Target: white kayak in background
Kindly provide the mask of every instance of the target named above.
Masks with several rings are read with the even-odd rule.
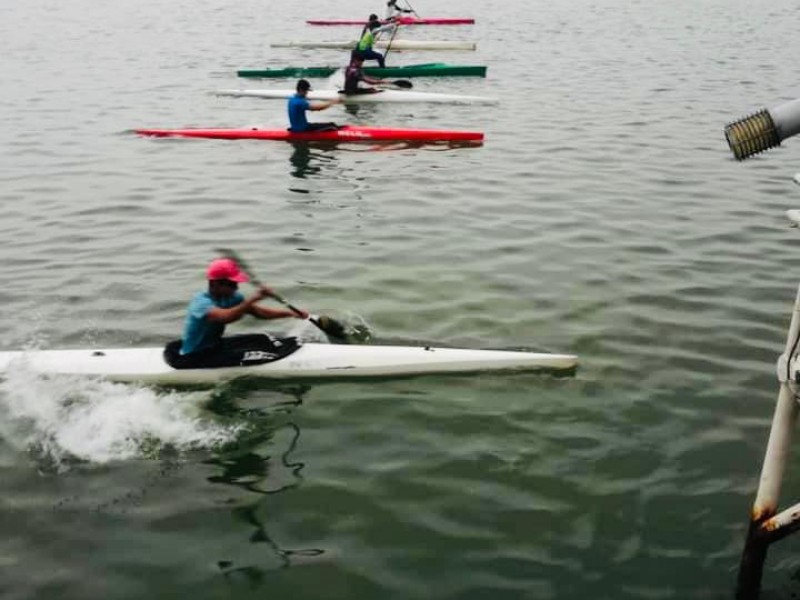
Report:
[[[391,43],[391,50],[465,50],[472,51],[476,50],[476,43],[465,41],[440,41],[418,40],[393,40]],[[281,42],[269,44],[271,47],[280,48],[300,48],[323,49],[354,49],[358,42],[356,39],[351,41],[313,42]],[[386,49],[390,42],[378,40],[374,44],[374,48],[381,49]]]
[[[383,89],[374,93],[348,95],[336,90],[310,90],[305,97],[309,100],[321,100],[326,101],[340,98],[344,104],[379,103],[426,103],[469,104],[492,104],[497,103],[497,98],[455,94],[446,94],[398,90]],[[214,92],[217,96],[232,97],[252,97],[268,99],[287,99],[297,94],[295,89],[257,89],[251,90],[225,89]]]
[[[575,368],[578,358],[573,355],[506,351],[371,345],[347,345],[307,343],[283,358],[266,363],[244,366],[195,369],[175,369],[164,362],[164,348],[146,348],[22,351],[0,352],[0,374],[18,369],[45,375],[66,375],[99,377],[113,381],[158,384],[211,384],[241,377],[281,379],[294,378],[340,378],[474,372],[504,370],[559,370]]]

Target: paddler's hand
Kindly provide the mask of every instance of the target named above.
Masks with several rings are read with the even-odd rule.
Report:
[[[255,293],[258,297],[258,299],[271,298],[276,296],[276,292],[271,288],[264,285],[260,285],[257,289]]]
[[[292,316],[303,320],[308,319],[309,315],[310,314],[306,311],[301,309],[298,309],[297,313],[292,313]]]

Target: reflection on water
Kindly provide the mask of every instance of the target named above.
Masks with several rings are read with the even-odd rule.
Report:
[[[320,549],[287,550],[280,547],[268,534],[258,514],[258,503],[238,508],[233,511],[235,519],[251,525],[255,529],[248,542],[266,544],[270,549],[280,560],[283,568],[291,566],[291,561],[293,556],[310,557],[322,555],[324,551]],[[237,566],[233,560],[219,560],[217,564],[223,575],[229,581],[239,581],[243,580],[252,587],[258,587],[264,580],[267,574],[267,570],[254,565]]]
[[[361,153],[412,150],[438,151],[471,148],[477,148],[483,146],[483,141],[469,140],[471,141],[372,141],[368,144],[349,141],[334,141],[292,142],[293,151],[289,160],[292,169],[290,173],[294,178],[304,179],[321,173],[336,162],[335,153],[340,152]]]
[[[235,507],[232,512],[235,521],[243,522],[253,529],[247,541],[252,544],[266,544],[271,554],[279,559],[281,567],[289,567],[296,556],[308,557],[321,555],[324,551],[318,548],[296,549],[284,549],[268,532],[260,510],[266,511],[265,498],[301,485],[304,463],[292,460],[291,455],[298,445],[301,431],[298,425],[291,421],[275,426],[274,422],[279,413],[291,413],[291,407],[299,405],[310,388],[302,386],[278,388],[278,396],[285,397],[269,407],[242,408],[234,404],[232,397],[246,390],[247,382],[240,382],[235,390],[229,387],[217,400],[213,406],[215,411],[227,415],[235,413],[245,418],[258,429],[253,435],[240,441],[238,449],[207,460],[206,464],[221,467],[221,473],[207,478],[210,483],[234,486],[260,495],[253,502]],[[234,581],[243,581],[254,587],[261,584],[269,569],[252,563],[248,552],[247,564],[228,558],[220,558],[216,563],[226,579]]]
[[[208,477],[209,482],[232,485],[261,494],[273,494],[298,485],[301,479],[301,471],[304,465],[300,462],[294,463],[289,462],[289,455],[295,448],[300,436],[300,429],[295,423],[289,423],[283,427],[290,432],[290,441],[287,449],[281,453],[279,466],[289,474],[289,481],[272,486],[269,481],[271,456],[266,453],[264,446],[268,445],[279,430],[264,432],[261,437],[248,441],[256,444],[256,448],[208,460],[207,463],[222,467],[222,475]]]
[[[369,107],[365,108],[364,106],[357,103],[351,103],[349,104],[343,104],[342,106],[345,112],[354,117],[358,116],[360,112],[365,113],[368,117],[375,113],[374,107]]]
[[[291,142],[293,150],[289,160],[292,167],[291,175],[296,178],[303,179],[328,171],[335,170],[338,166],[336,151],[341,149],[339,142],[331,141],[317,141],[315,142]]]
[[[341,142],[335,141],[317,141],[315,142],[292,142],[293,149],[289,161],[292,168],[290,172],[291,176],[300,179],[306,179],[323,173],[329,170],[337,164],[336,153],[342,152],[359,153],[413,150],[436,151],[446,151],[458,149],[478,148],[484,145],[482,141],[374,141],[368,144],[348,141]],[[297,192],[306,193],[306,190],[291,189]]]
[[[297,178],[306,178],[308,174],[315,174],[321,172],[321,167],[315,165],[311,166],[311,149],[308,143],[296,143],[292,143],[293,151],[290,157],[290,163],[293,168],[291,175]]]

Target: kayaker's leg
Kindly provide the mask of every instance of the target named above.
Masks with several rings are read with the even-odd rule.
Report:
[[[364,87],[366,88],[359,87],[346,94],[347,96],[356,95],[362,95],[378,93],[382,91],[382,90],[376,88],[370,87]]]
[[[372,60],[376,60],[378,63],[380,68],[385,68],[385,62],[384,55],[375,51],[376,50],[370,49],[362,52],[364,59]]]
[[[294,338],[288,338],[276,341],[268,335],[260,334],[246,334],[224,338],[221,344],[214,348],[200,351],[185,355],[180,354],[181,340],[168,343],[164,352],[164,360],[175,369],[202,369],[241,366],[252,364],[259,364],[275,360],[292,352],[299,346]]]
[[[340,126],[333,122],[326,123],[309,123],[308,128],[304,131],[334,131],[340,129]]]
[[[269,362],[279,359],[290,354],[300,347],[295,337],[277,338],[264,334],[244,334],[223,338],[223,356],[224,366],[244,366]]]
[[[219,348],[204,350],[184,355],[180,355],[181,340],[177,340],[166,345],[164,352],[164,356],[165,362],[176,369],[209,368],[217,367],[221,353]]]

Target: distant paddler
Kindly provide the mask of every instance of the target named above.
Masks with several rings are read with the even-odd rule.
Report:
[[[306,116],[306,111],[318,111],[326,109],[333,105],[341,102],[339,98],[328,101],[310,103],[306,97],[308,92],[311,88],[310,83],[304,79],[300,79],[296,86],[296,94],[289,99],[287,106],[290,125],[289,129],[292,133],[296,133],[314,131],[327,131],[339,129],[339,126],[335,122],[321,123],[308,123]]]
[[[363,69],[363,58],[356,49],[351,54],[351,61],[344,73],[344,86],[343,91],[346,96],[372,94],[384,91],[371,86],[388,86],[392,88],[411,89],[413,86],[410,81],[401,79],[395,80],[387,80],[374,78],[366,75]],[[368,84],[367,86],[361,86],[362,82]]]
[[[364,57],[358,50],[354,50],[351,54],[351,60],[349,65],[345,71],[344,82],[344,94],[349,95],[368,94],[381,92],[382,90],[372,87],[361,87],[362,82],[372,86],[387,83],[385,80],[373,78],[365,75],[363,69],[363,65]]]
[[[400,8],[397,4],[397,0],[390,0],[387,2],[386,17],[386,21],[391,21],[403,16],[403,14],[415,14],[412,8]]]
[[[373,48],[376,39],[383,34],[388,32],[392,37],[397,25],[392,23],[382,26],[377,14],[371,14],[367,23],[362,31],[361,37],[358,42],[355,49],[361,54],[363,60],[376,60],[380,68],[385,68],[385,59],[383,54],[376,52]]]

